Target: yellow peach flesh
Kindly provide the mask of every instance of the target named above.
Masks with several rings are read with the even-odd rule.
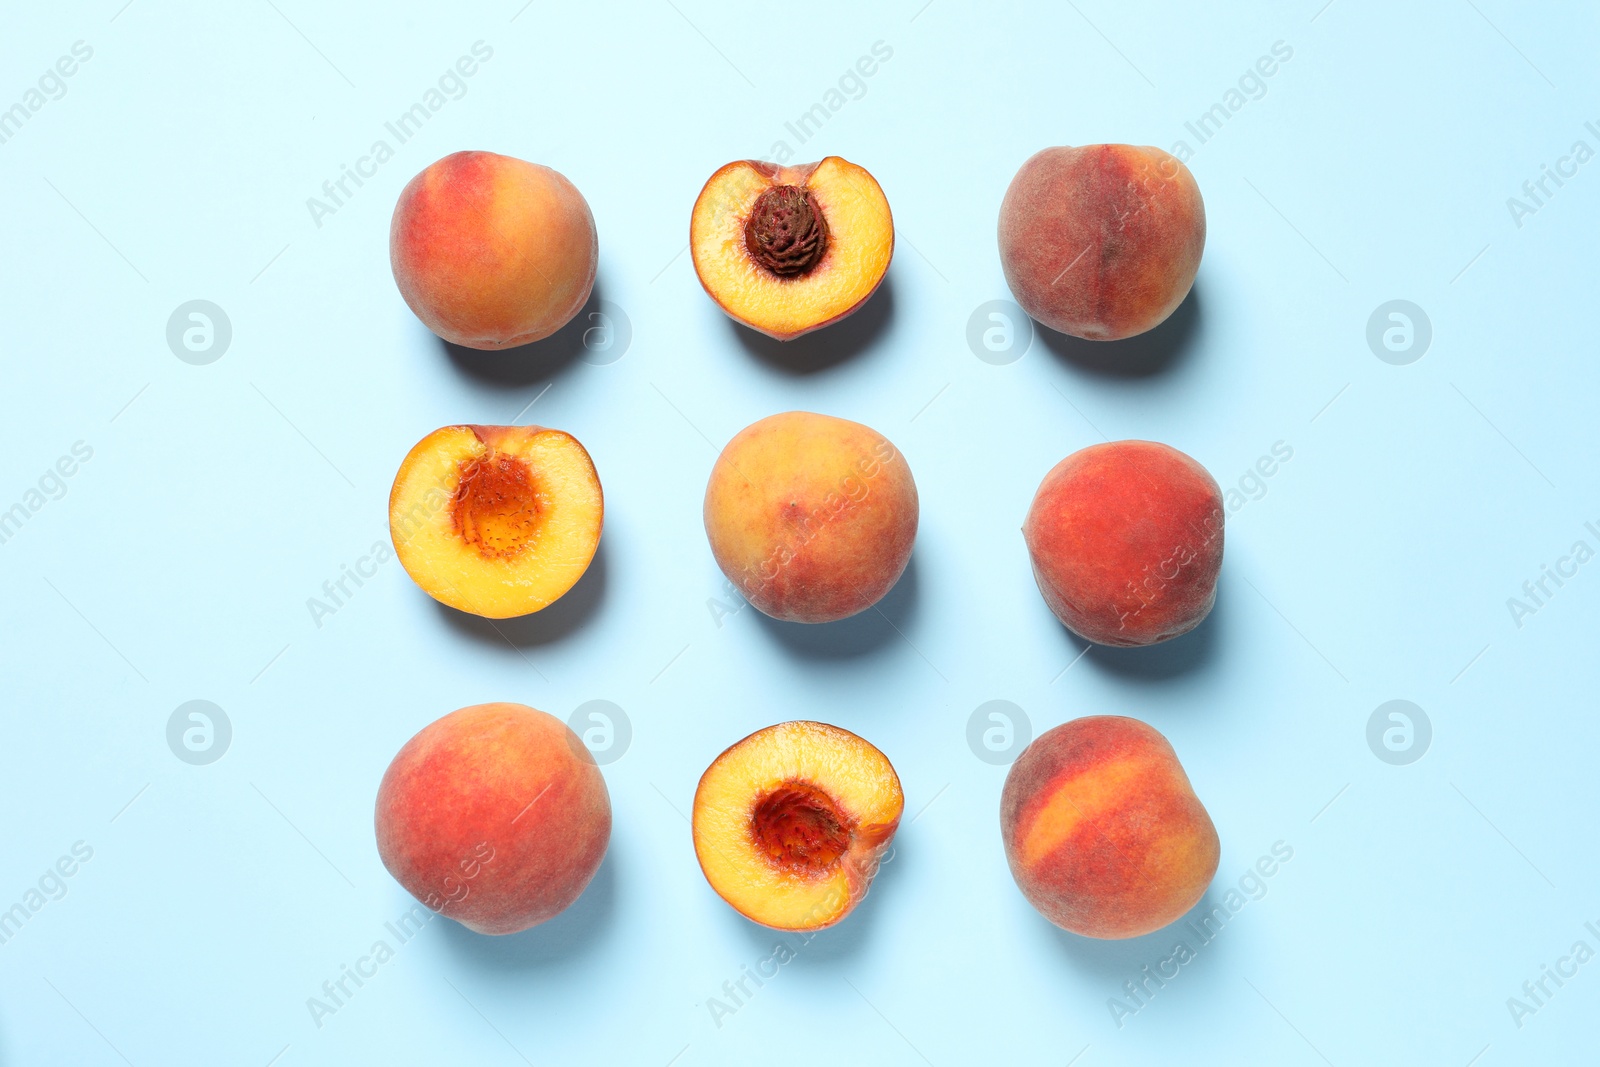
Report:
[[[412,448],[397,474],[390,502],[390,526],[397,555],[409,575],[430,595],[448,606],[490,618],[506,618],[541,610],[569,590],[585,572],[597,548],[603,516],[603,499],[598,477],[586,451],[571,434],[537,427],[451,426],[435,431]]]
[[[709,294],[730,315],[746,325],[780,339],[790,339],[846,316],[873,294],[886,273],[893,252],[894,232],[889,206],[880,186],[867,171],[838,157],[829,157],[813,165],[779,168],[746,160],[728,164],[711,177],[698,198],[691,223],[691,251],[697,274]],[[769,271],[754,258],[746,246],[746,224],[757,199],[770,188],[786,185],[802,187],[815,197],[828,224],[828,243],[822,259],[805,274],[785,278]]]
[[[792,721],[759,731],[725,751],[703,775],[694,802],[693,836],[701,867],[713,889],[743,915],[763,925],[784,930],[816,930],[841,920],[864,895],[902,815],[903,796],[897,775],[883,754],[853,733],[822,723]],[[788,834],[764,820],[773,816],[775,803],[783,809],[778,814],[823,824],[826,837],[821,848],[808,853],[792,839],[806,833],[807,826]]]

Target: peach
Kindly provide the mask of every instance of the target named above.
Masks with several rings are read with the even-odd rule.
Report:
[[[1054,925],[1091,938],[1114,939],[1142,936],[1174,922],[1199,901],[1219,866],[1220,847],[1216,830],[1165,736],[1137,719],[1094,715],[1056,726],[1033,741],[1011,767],[1002,792],[1001,823],[1004,846],[1013,877],[1026,899]]]
[[[538,612],[568,591],[586,571],[598,547],[604,513],[602,489],[588,452],[571,434],[536,426],[456,425],[434,431],[409,450],[392,485],[389,507],[391,537],[403,568],[426,593],[450,607],[489,618],[505,618]]]
[[[384,773],[377,795],[375,821],[379,857],[396,880],[425,906],[482,934],[510,934],[546,921],[570,906],[589,884],[604,858],[611,829],[611,804],[601,771],[579,738],[555,716],[515,703],[490,703],[458,709],[425,727],[404,745]]]
[[[729,163],[713,174],[702,190],[692,212],[690,244],[695,270],[705,290],[728,315],[747,326],[780,340],[789,340],[843,318],[862,306],[883,281],[893,252],[894,228],[888,202],[876,180],[864,169],[833,155],[816,163],[789,167],[749,160]]]
[[[804,931],[823,929],[842,920],[865,896],[901,819],[904,803],[899,778],[881,751],[851,732],[824,723],[799,721],[773,725],[750,735],[721,753],[701,777],[693,803],[692,828],[696,854],[709,885],[729,904],[750,920],[779,930]]]
[[[1195,178],[1179,160],[1158,148],[1116,144],[1045,148],[1023,163],[1005,194],[999,217],[999,249],[1005,277],[1020,306],[1033,318],[1056,331],[1091,340],[1115,340],[1142,333],[1160,324],[1183,302],[1196,277],[1205,241],[1205,210]]]
[[[905,459],[885,437],[857,422],[806,412],[790,412],[767,417],[744,429],[729,442],[715,463],[704,498],[704,521],[713,554],[723,572],[761,612],[781,620],[815,623],[837,620],[860,612],[879,601],[900,577],[909,560],[918,523],[918,493]]]
[[[598,252],[595,223],[585,200],[570,180],[548,167],[493,153],[472,151],[449,154],[415,176],[402,190],[391,221],[390,254],[394,278],[406,303],[428,328],[448,342],[475,349],[500,349],[544,339],[568,322],[587,302],[597,273]]]
[[[1199,625],[1214,605],[1223,551],[1224,510],[1220,488],[1205,468],[1187,455],[1164,444],[1134,440],[1091,445],[1062,460],[1044,477],[1022,528],[1038,586],[1051,611],[1072,631],[1086,640],[1112,646],[1146,646],[1184,634]]]

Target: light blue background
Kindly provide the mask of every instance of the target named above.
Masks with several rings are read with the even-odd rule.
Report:
[[[0,150],[0,311],[5,319],[0,508],[11,506],[80,439],[94,455],[0,550],[5,734],[0,749],[0,907],[10,906],[79,840],[94,854],[0,951],[0,1064],[674,1063],[1425,1064],[1573,1062],[1592,1054],[1600,962],[1590,962],[1518,1029],[1505,1003],[1597,923],[1595,649],[1600,563],[1589,563],[1519,629],[1505,603],[1599,521],[1594,303],[1600,162],[1591,162],[1518,227],[1505,202],[1600,120],[1593,6],[1470,0],[1131,5],[1094,0],[1007,8],[968,0],[750,5],[691,0],[368,4],[105,2],[7,5],[0,41],[0,108],[82,39],[94,55]],[[484,700],[520,700],[563,716],[594,698],[625,708],[634,740],[606,770],[616,828],[598,880],[570,912],[531,933],[492,941],[435,920],[318,1029],[305,1004],[411,905],[378,861],[370,822],[377,779],[404,739],[447,710]],[[1085,713],[1134,714],[1170,737],[1223,838],[1213,902],[1279,840],[1294,857],[1149,1004],[1118,1028],[1106,1003],[1177,935],[1098,943],[1057,932],[1026,904],[1007,873],[996,822],[1004,770],[968,750],[968,716],[995,698],[1024,708],[1035,733]],[[1042,336],[1012,365],[981,362],[964,339],[973,309],[1008,296],[994,246],[997,204],[1020,162],[1050,144],[1189,142],[1210,225],[1197,288],[1147,374],[1109,375]],[[756,728],[806,716],[857,730],[892,758],[907,790],[907,820],[869,900],[717,1025],[710,1004],[775,942],[716,898],[697,870],[685,818],[699,773],[722,748]],[[318,629],[305,602],[386,534],[385,495],[405,450],[437,425],[519,419],[574,431],[602,472],[608,516],[596,570],[556,609],[497,631],[439,608],[392,561]],[[574,357],[573,337],[509,358],[451,356],[408,312],[389,275],[386,228],[399,187],[431,160],[460,148],[491,149],[557,167],[588,197],[601,234],[600,292],[632,322],[631,347],[609,366]],[[868,422],[908,456],[923,498],[914,566],[877,615],[795,633],[729,601],[700,527],[701,494],[717,448],[755,418],[798,407]],[[1200,632],[1162,649],[1084,655],[1039,599],[1017,527],[1046,469],[1102,436],[1158,438],[1192,453],[1228,487],[1282,440],[1294,455],[1229,522],[1219,605]],[[884,290],[854,319],[780,353],[732,325],[701,291],[685,251],[689,207],[707,175],[729,159],[769,155],[782,138],[801,162],[836,153],[871,169],[892,202],[900,240]],[[494,56],[343,208],[314,225],[305,204],[480,39]],[[180,363],[164,341],[172,309],[200,297],[226,309],[234,340],[211,366]],[[1425,308],[1435,337],[1420,362],[1389,366],[1364,341],[1369,314],[1395,297]],[[1432,747],[1409,767],[1381,763],[1364,739],[1372,709],[1402,697],[1432,719]],[[179,762],[163,734],[173,708],[211,699],[231,718],[232,747],[209,767]],[[1280,40],[1294,55],[1203,147],[1184,129]],[[784,130],[880,40],[893,55],[803,147]]]

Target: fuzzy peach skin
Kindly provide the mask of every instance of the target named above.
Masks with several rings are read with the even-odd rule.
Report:
[[[1224,543],[1224,509],[1220,488],[1205,468],[1184,453],[1161,443],[1131,440],[1089,446],[1060,461],[1043,479],[1022,528],[1038,586],[1051,611],[1072,631],[1088,641],[1115,646],[1144,646],[1179,636],[1198,626],[1214,605]]]
[[[586,201],[570,181],[548,167],[488,152],[470,151],[448,155],[416,175],[401,192],[391,223],[390,252],[394,278],[405,301],[428,328],[448,342],[475,349],[499,349],[537,341],[557,331],[578,312],[589,298],[597,273],[598,247],[594,221]]]
[[[1002,792],[1000,820],[1006,855],[1016,883],[1030,903],[1055,925],[1086,937],[1117,939],[1141,936],[1173,923],[1199,901],[1219,865],[1220,847],[1216,830],[1165,736],[1137,719],[1094,715],[1059,725],[1034,740],[1011,767]]]
[[[1022,165],[1005,194],[999,217],[999,253],[1006,279],[1020,306],[1037,321],[1058,331],[1089,340],[1116,340],[1149,331],[1167,318],[1190,292],[1201,260],[1206,230],[1204,206],[1195,178],[1179,160],[1158,148],[1106,144],[1042,149]]]
[[[714,465],[702,512],[713,555],[722,571],[761,612],[781,620],[815,623],[837,620],[864,610],[882,598],[900,577],[909,561],[918,524],[918,493],[905,459],[885,437],[861,423],[814,413],[790,412],[767,417],[744,429],[729,442]]]
[[[582,742],[559,718],[515,703],[491,703],[462,708],[431,723],[404,745],[383,776],[376,801],[376,840],[383,863],[400,884],[427,907],[483,934],[513,934],[550,919],[573,903],[593,878],[605,855],[611,828],[611,807],[603,776]]]

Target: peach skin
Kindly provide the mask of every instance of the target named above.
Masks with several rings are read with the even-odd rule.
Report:
[[[1092,715],[1049,729],[1027,747],[1010,769],[1002,793],[1000,818],[1005,851],[1014,879],[1027,900],[1052,923],[1070,932],[1099,939],[1130,938],[1153,932],[1177,920],[1199,901],[1219,866],[1220,844],[1213,824],[1165,736],[1137,719]]]
[[[510,934],[546,921],[572,904],[589,884],[604,858],[611,828],[611,807],[602,773],[581,741],[560,719],[520,704],[492,703],[462,708],[431,723],[404,745],[385,772],[377,795],[375,823],[379,856],[394,878],[425,906],[482,934]]]
[[[1220,487],[1200,463],[1168,445],[1145,441],[1119,441],[1086,447],[1063,460],[1044,477],[1022,527],[1038,586],[1051,611],[1071,630],[1088,641],[1114,646],[1145,646],[1177,637],[1197,627],[1213,607],[1223,551],[1224,509]]]
[[[1056,331],[1091,340],[1116,340],[1149,331],[1170,316],[1190,291],[1200,264],[1206,233],[1204,206],[1195,179],[1182,163],[1161,149],[1118,144],[1044,148],[1024,163],[1006,191],[999,217],[999,254],[1006,279],[1020,306],[1033,318]]]
[[[886,438],[857,422],[806,412],[788,412],[759,420],[736,435],[719,455],[707,487],[702,515],[714,557],[726,576],[758,610],[777,619],[810,623],[834,621],[864,610],[880,600],[900,577],[909,561],[918,523],[918,494],[905,459]]]
[[[431,164],[402,190],[391,221],[390,250],[394,278],[405,301],[428,328],[448,342],[475,349],[500,349],[537,341],[557,331],[581,309],[591,294],[597,271],[598,251],[595,225],[587,203],[572,183],[551,168],[488,152],[457,152]]]

